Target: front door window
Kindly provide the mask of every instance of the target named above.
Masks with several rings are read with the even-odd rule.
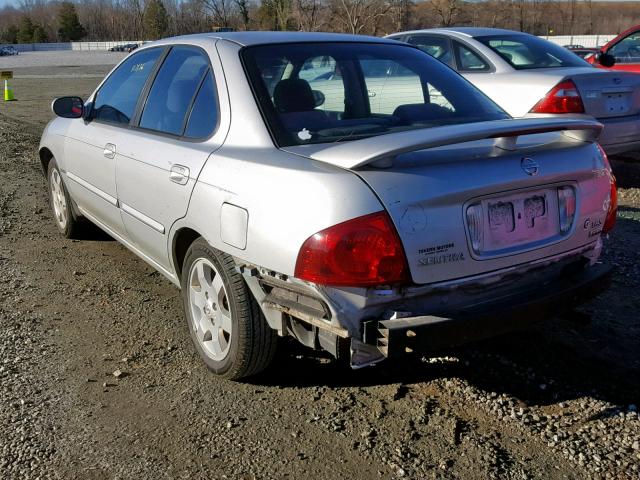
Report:
[[[640,63],[640,30],[629,35],[613,46],[607,53],[615,57],[616,64]]]

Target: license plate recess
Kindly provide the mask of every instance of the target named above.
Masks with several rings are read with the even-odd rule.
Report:
[[[525,248],[550,241],[558,237],[559,233],[558,197],[556,188],[550,188],[519,193],[482,200],[481,204],[484,218],[483,225],[484,242],[480,254],[498,254]]]

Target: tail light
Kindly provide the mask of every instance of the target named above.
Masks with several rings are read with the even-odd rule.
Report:
[[[618,204],[617,199],[617,185],[615,177],[612,173],[611,176],[611,180],[610,193],[608,205],[607,214],[603,228],[603,233],[606,233],[612,230],[615,224],[617,215],[617,208]]]
[[[566,186],[557,189],[560,221],[560,232],[564,234],[568,233],[573,224],[576,210],[576,200],[574,187]]]
[[[332,226],[313,235],[306,240],[300,249],[295,268],[295,276],[301,279],[324,285],[361,287],[407,283],[410,279],[405,253],[396,230],[386,212],[382,211],[360,217]]]
[[[579,92],[575,84],[572,80],[564,80],[551,89],[529,112],[533,113],[564,114],[567,113],[585,113],[584,106]]]

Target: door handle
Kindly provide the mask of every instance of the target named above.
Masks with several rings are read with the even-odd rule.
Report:
[[[107,143],[104,148],[103,154],[106,158],[113,159],[115,156],[116,152],[116,148],[115,144]]]
[[[189,168],[181,165],[176,165],[171,166],[169,178],[173,182],[181,185],[185,185],[189,179],[189,172],[190,174]]]

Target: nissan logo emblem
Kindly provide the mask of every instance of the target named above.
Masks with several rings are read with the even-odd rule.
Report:
[[[521,167],[527,175],[533,176],[537,175],[539,171],[539,164],[534,160],[528,157],[524,157],[521,161]]]
[[[618,77],[614,77],[613,79],[613,83],[617,85],[622,83],[622,79]]]

